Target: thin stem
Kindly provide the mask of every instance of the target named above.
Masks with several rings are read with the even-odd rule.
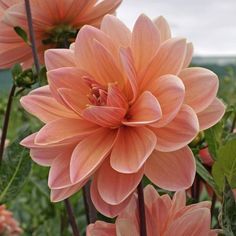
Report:
[[[40,65],[37,50],[35,37],[33,25],[31,10],[30,6],[30,2],[29,0],[25,0],[25,6],[27,17],[29,32],[30,39],[31,43],[32,52],[34,60],[34,62],[36,69],[36,70],[38,76],[40,72]]]
[[[10,117],[11,110],[14,94],[15,94],[16,86],[13,84],[9,94],[7,106],[3,123],[2,132],[0,147],[0,165],[3,158],[4,149],[6,137],[7,135],[8,126]]]
[[[147,236],[146,223],[145,208],[144,197],[142,181],[141,181],[137,188],[138,196],[139,210],[140,226],[140,236]]]
[[[213,192],[212,200],[211,209],[211,216],[213,217],[215,206],[217,198],[216,194],[217,193]]]
[[[68,216],[69,221],[71,225],[73,233],[74,236],[80,236],[79,230],[77,226],[75,217],[73,212],[72,207],[69,201],[69,199],[65,199],[64,201]]]
[[[235,114],[232,124],[230,131],[232,134],[235,128],[236,122],[236,114]]]
[[[97,218],[97,212],[92,202],[90,195],[90,182],[88,182],[83,188],[83,196],[85,208],[86,214],[87,224],[90,224],[95,222]]]

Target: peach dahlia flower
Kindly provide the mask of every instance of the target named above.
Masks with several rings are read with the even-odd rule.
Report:
[[[186,196],[184,191],[176,192],[172,200],[168,194],[160,196],[156,190],[149,184],[144,190],[145,208],[146,216],[147,236],[190,236],[217,236],[217,230],[211,230],[210,227],[211,223],[210,206],[210,202],[202,202],[195,204],[186,206]],[[137,197],[135,193],[129,204],[119,215],[116,220],[115,224],[110,224],[100,221],[95,222],[95,224],[90,224],[87,228],[86,236],[124,236],[139,235],[139,217]]]
[[[21,234],[22,232],[21,228],[20,228],[18,223],[13,217],[11,212],[7,210],[6,209],[5,205],[0,205],[0,235],[9,236],[17,236]]]
[[[43,63],[43,55],[45,50],[49,48],[66,47],[63,45],[65,40],[64,35],[70,35],[72,40],[76,33],[83,25],[88,24],[95,26],[99,26],[103,16],[108,13],[112,14],[121,2],[121,0],[71,0],[30,0],[34,28],[35,32],[37,49],[39,54],[40,62]],[[30,67],[33,61],[31,49],[16,33],[12,27],[19,26],[28,32],[28,26],[24,0],[0,0],[0,68],[8,68],[17,63],[23,63],[24,67]]]
[[[120,21],[114,16],[108,15],[103,18],[100,30],[90,26],[84,26],[78,34],[75,44],[72,44],[70,49],[55,49],[46,51],[45,60],[48,71],[48,86],[37,89],[21,99],[22,107],[45,123],[41,130],[23,140],[21,144],[31,149],[32,159],[40,165],[51,166],[48,183],[52,191],[51,196],[52,201],[59,201],[68,197],[77,191],[93,176],[93,180],[91,189],[92,199],[96,207],[104,214],[110,216],[115,216],[128,202],[132,192],[136,189],[144,174],[154,183],[162,188],[175,191],[185,189],[191,186],[195,175],[195,163],[193,154],[187,144],[192,141],[199,131],[208,128],[220,120],[224,112],[224,106],[216,97],[218,86],[218,77],[210,71],[202,68],[187,68],[192,56],[192,44],[186,44],[186,39],[171,38],[168,25],[162,16],[153,23],[148,17],[141,15],[136,22],[132,32]]]

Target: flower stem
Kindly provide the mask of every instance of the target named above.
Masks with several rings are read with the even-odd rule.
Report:
[[[15,94],[16,86],[13,84],[9,94],[7,106],[3,123],[2,132],[0,147],[0,165],[3,158],[4,149],[6,137],[7,135],[8,126],[9,122],[11,109],[14,95]]]
[[[140,226],[140,236],[147,236],[146,223],[145,208],[144,197],[142,181],[141,181],[137,188],[138,196],[139,210]]]
[[[232,134],[235,128],[236,122],[236,114],[235,114],[232,124],[230,131]]]
[[[92,202],[90,195],[90,184],[92,183],[88,182],[83,188],[83,196],[85,208],[86,214],[87,224],[90,224],[95,222],[97,217],[97,212]]]
[[[34,31],[33,24],[32,15],[30,6],[30,2],[29,0],[25,0],[25,6],[27,17],[29,32],[30,39],[32,51],[33,56],[34,60],[34,62],[37,74],[38,76],[40,73],[40,65],[37,50],[36,44]]]
[[[74,236],[80,236],[79,230],[77,226],[75,217],[73,212],[72,207],[69,201],[69,199],[65,199],[64,201],[68,216],[69,221],[71,225],[73,233]]]

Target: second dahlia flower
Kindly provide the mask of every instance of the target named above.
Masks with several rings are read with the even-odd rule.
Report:
[[[160,196],[156,190],[150,185],[144,189],[145,208],[146,216],[147,236],[199,236],[217,236],[217,230],[211,230],[210,227],[211,223],[210,202],[202,202],[195,204],[186,206],[186,196],[184,191],[176,192],[172,200],[167,194]],[[124,236],[139,235],[139,215],[138,208],[137,197],[135,194],[128,205],[117,218],[115,224],[109,224],[98,220],[95,224],[90,224],[87,228],[87,236]]]
[[[38,51],[40,62],[43,63],[43,59],[44,51],[49,48],[66,47],[70,40],[74,41],[77,33],[82,26],[88,24],[98,27],[104,15],[108,13],[112,14],[122,1],[120,0],[51,0],[30,0],[31,6],[33,24],[35,31],[37,49]],[[28,26],[24,0],[0,0],[0,67],[1,69],[10,67],[16,63],[23,63],[24,68],[31,67],[33,62],[31,49],[28,44],[23,41],[14,31],[14,27],[18,26],[24,29],[28,34]]]
[[[45,166],[50,166],[48,185],[52,190],[51,197],[52,201],[59,201],[68,197],[77,191],[93,176],[93,181],[91,189],[92,199],[96,207],[105,215],[114,216],[127,204],[131,195],[144,175],[161,188],[175,191],[189,188],[192,184],[195,174],[195,162],[193,154],[187,144],[192,141],[199,131],[208,128],[220,120],[224,112],[224,106],[216,97],[218,86],[218,77],[212,72],[202,68],[187,68],[192,56],[192,45],[186,43],[185,39],[171,38],[168,24],[162,16],[153,23],[148,17],[141,15],[136,22],[132,32],[120,21],[114,16],[108,15],[103,18],[100,30],[90,26],[86,26],[81,29],[74,44],[68,49],[56,49],[47,51],[45,58],[48,74],[49,85],[36,90],[21,99],[21,103],[24,108],[45,123],[41,130],[22,141],[22,145],[31,149],[32,159],[39,164]]]

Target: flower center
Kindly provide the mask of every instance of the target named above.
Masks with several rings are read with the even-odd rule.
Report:
[[[54,45],[55,48],[69,48],[70,45],[74,40],[75,39],[78,32],[78,29],[76,29],[69,25],[65,24],[60,24],[51,29],[45,33],[45,39],[41,40],[44,45]]]

